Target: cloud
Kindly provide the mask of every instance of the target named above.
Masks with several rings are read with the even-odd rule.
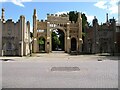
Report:
[[[103,1],[99,1],[93,5],[101,9],[103,9],[109,12],[111,13],[109,14],[118,14],[118,4],[119,0],[103,0],[105,1],[101,0]]]
[[[86,16],[87,18],[87,20],[90,24],[94,18],[94,15],[90,15],[85,12],[83,12]]]
[[[23,7],[24,7],[23,2],[29,2],[33,0],[0,0],[0,2],[11,2],[16,5]]]
[[[87,15],[86,13],[87,20],[90,24],[94,18],[94,16],[92,15]]]
[[[106,9],[106,5],[105,5],[107,1],[98,1],[95,5],[94,3],[95,6],[102,9]]]
[[[64,13],[65,14],[66,14],[70,11],[61,11],[63,12],[58,12],[54,14],[60,15]]]

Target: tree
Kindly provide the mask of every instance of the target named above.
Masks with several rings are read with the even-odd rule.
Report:
[[[69,20],[72,21],[77,22],[78,18],[78,13],[80,12],[74,11],[70,11],[69,14]],[[88,24],[86,15],[85,15],[83,12],[81,16],[82,20],[82,29],[83,33],[86,26],[86,24]]]
[[[56,50],[56,47],[57,49],[59,44],[60,46],[60,41],[58,35],[57,37],[57,33],[53,32],[52,33],[52,50]]]
[[[78,16],[78,12],[76,11],[70,11],[69,14],[69,20],[72,21],[73,21],[77,22]]]

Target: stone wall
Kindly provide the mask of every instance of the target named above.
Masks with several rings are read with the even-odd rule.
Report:
[[[12,19],[8,19],[8,20],[2,23],[2,31],[3,31],[2,35],[2,39],[3,53],[4,56],[8,55],[13,56],[13,55],[18,56],[22,56],[26,55],[25,56],[29,54],[30,52],[30,46],[29,48],[30,40],[30,25],[28,22],[26,25],[25,21],[25,17],[24,16],[20,16],[20,19],[15,23],[16,22],[12,21]]]

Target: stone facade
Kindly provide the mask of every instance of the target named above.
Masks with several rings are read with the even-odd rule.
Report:
[[[105,16],[107,16],[106,23],[104,23],[100,25],[99,26],[98,21],[96,17],[93,19],[93,26],[89,27],[87,27],[86,31],[85,44],[84,51],[88,53],[111,53],[115,52],[116,36],[116,23],[114,18],[109,20],[108,22],[108,14]]]
[[[67,15],[61,15],[59,16],[51,14],[50,16],[48,13],[47,18],[47,20],[46,21],[40,20],[42,21],[37,20],[37,14],[36,9],[34,9],[33,18],[33,52],[35,53],[40,52],[39,49],[40,51],[39,47],[40,49],[38,41],[40,37],[43,37],[45,40],[45,52],[50,53],[48,52],[52,52],[52,43],[51,38],[52,38],[51,34],[53,30],[57,29],[61,30],[64,34],[64,49],[65,47],[64,51],[68,53],[74,48],[74,51],[81,52],[82,48],[81,50],[82,46],[81,48],[82,44],[82,20],[81,15],[79,12],[78,21],[76,23],[72,22],[69,21],[69,16]],[[70,42],[73,40],[74,40],[74,42]]]
[[[30,52],[30,46],[29,48],[30,44],[30,24],[28,21],[26,24],[25,18],[22,14],[19,19],[15,24],[14,20],[13,22],[12,19],[5,20],[4,15],[4,9],[2,9],[2,15],[1,19],[2,23],[2,45],[3,55],[5,56],[9,56],[7,55],[12,56],[10,55],[18,56],[22,56],[26,55],[25,56],[29,54]]]

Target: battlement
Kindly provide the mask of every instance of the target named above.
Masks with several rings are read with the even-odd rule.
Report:
[[[47,14],[47,17],[69,17],[69,15],[63,14],[60,15],[56,14]]]
[[[11,19],[9,19],[5,22],[8,23],[6,22],[10,22],[14,23],[15,22]]]

